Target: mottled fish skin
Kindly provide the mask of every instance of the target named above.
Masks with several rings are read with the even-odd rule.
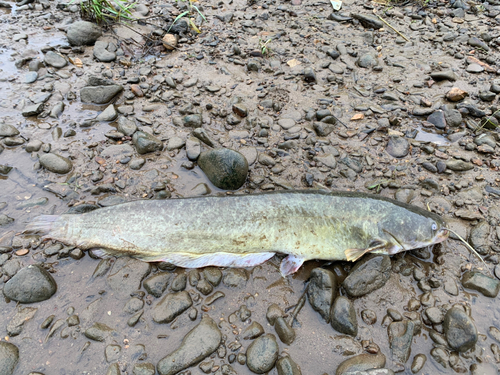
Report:
[[[437,215],[420,208],[378,196],[360,193],[340,192],[329,193],[313,190],[300,191],[285,191],[248,195],[214,196],[178,199],[136,201],[97,210],[79,215],[43,216],[28,226],[28,230],[39,230],[48,232],[46,237],[85,249],[103,248],[106,253],[119,256],[127,255],[147,261],[169,260],[180,266],[200,267],[208,265],[232,266],[253,265],[267,260],[276,252],[293,255],[289,260],[295,261],[295,266],[289,265],[285,273],[292,273],[306,260],[314,259],[331,260],[345,260],[347,249],[374,249],[373,252],[390,254],[436,243],[446,238],[444,221]],[[257,254],[253,261],[250,254]],[[249,260],[243,263],[242,258]]]

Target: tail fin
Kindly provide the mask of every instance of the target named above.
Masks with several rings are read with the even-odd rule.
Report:
[[[23,233],[34,233],[38,234],[47,235],[54,229],[53,227],[54,223],[61,216],[57,215],[42,215],[37,217],[31,222],[27,226]]]

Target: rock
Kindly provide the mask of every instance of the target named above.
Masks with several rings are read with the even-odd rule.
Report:
[[[457,159],[450,159],[446,161],[446,167],[451,170],[456,171],[466,171],[470,170],[474,168],[474,166],[472,163]]]
[[[391,261],[388,255],[369,254],[369,255],[362,258],[352,269],[344,281],[343,285],[349,295],[353,297],[359,297],[378,289],[385,285],[390,276],[391,266]]]
[[[0,124],[0,137],[13,137],[18,135],[21,133],[12,125],[1,123]]]
[[[260,374],[266,373],[272,369],[278,357],[279,348],[275,336],[271,334],[267,334],[258,338],[251,343],[246,352],[247,360],[247,365],[250,370],[255,373]]]
[[[408,155],[410,146],[409,142],[404,138],[396,136],[391,136],[388,143],[386,148],[386,152],[390,155],[396,158],[402,158]]]
[[[447,125],[451,127],[459,127],[462,123],[462,117],[461,113],[457,110],[453,109],[449,110],[445,110],[444,113],[445,120]]]
[[[248,171],[248,163],[245,157],[240,153],[236,151],[224,148],[220,148],[201,153],[198,159],[199,166],[213,184],[220,189],[229,190],[237,190],[243,185],[247,177]]]
[[[357,65],[363,68],[373,68],[373,67],[378,65],[379,64],[377,58],[371,53],[365,53],[367,54],[362,54],[357,60]]]
[[[419,373],[425,364],[426,363],[427,357],[423,354],[416,354],[414,358],[411,366],[411,370],[413,374]]]
[[[410,320],[402,321],[393,322],[389,325],[388,329],[389,341],[391,349],[392,356],[394,361],[403,365],[408,361],[411,351],[411,347],[414,331],[415,326],[414,322]]]
[[[21,113],[24,117],[36,116],[43,112],[44,105],[43,103],[39,103],[37,104],[31,105],[24,107]]]
[[[112,121],[116,119],[118,115],[113,104],[111,104],[103,111],[96,117],[97,122],[98,121]]]
[[[284,356],[286,357],[281,357],[276,363],[276,367],[278,374],[279,375],[302,375],[302,373],[300,369],[296,363],[288,356]]]
[[[112,328],[102,323],[97,322],[92,325],[92,326],[85,330],[84,334],[88,338],[95,341],[102,342],[106,340],[114,331]]]
[[[102,62],[110,62],[116,59],[116,53],[108,51],[108,47],[109,43],[108,42],[100,41],[96,41],[94,46],[93,53],[94,57],[98,60]]]
[[[162,43],[167,50],[173,50],[176,48],[178,41],[176,36],[172,34],[165,34],[165,35],[162,39]]]
[[[185,144],[186,143],[185,140],[179,137],[173,136],[175,137],[170,138],[167,144],[167,147],[166,147],[168,151],[172,151],[177,149],[181,149]]]
[[[264,330],[262,326],[262,325],[257,322],[253,321],[243,332],[242,335],[245,340],[252,339],[254,339],[264,334]]]
[[[185,291],[180,292],[167,294],[153,309],[152,312],[152,316],[153,320],[157,323],[169,323],[173,321],[177,316],[181,314],[185,311],[192,306],[192,301],[190,295]]]
[[[57,288],[56,282],[50,274],[44,269],[37,265],[30,265],[18,271],[5,285],[3,289],[3,292],[6,297],[12,300],[22,303],[32,303],[44,301],[48,299],[56,292]]]
[[[67,32],[67,37],[70,44],[74,46],[93,45],[100,36],[102,35],[101,28],[95,24],[91,22],[83,21],[79,21],[69,25]]]
[[[324,122],[314,122],[313,124],[313,128],[317,135],[321,137],[325,137],[332,133],[334,129],[334,125],[328,124]]]
[[[435,125],[436,128],[440,129],[444,129],[446,126],[446,122],[444,114],[444,112],[440,110],[437,110],[427,117],[427,121]]]
[[[342,296],[336,298],[331,310],[331,316],[330,318],[332,327],[339,332],[356,337],[358,330],[358,325],[357,321],[356,312],[354,306],[350,300]]]
[[[0,341],[0,374],[5,375],[13,375],[16,367],[19,360],[19,351],[17,347],[13,344],[4,341]]]
[[[202,317],[201,322],[185,336],[180,346],[174,351],[159,361],[157,367],[159,375],[173,375],[201,361],[213,353],[220,345],[222,338],[222,334],[214,321],[206,315]]]
[[[14,220],[14,219],[4,214],[0,214],[0,226],[7,225],[15,221]]]
[[[137,131],[137,127],[135,123],[131,120],[126,117],[122,116],[121,115],[118,119],[117,126],[117,130],[122,133],[126,136],[131,136]]]
[[[200,140],[194,137],[189,137],[186,141],[186,156],[187,156],[189,160],[196,161],[198,158],[201,152],[201,144]]]
[[[66,158],[56,154],[50,153],[40,155],[39,160],[40,164],[45,168],[50,171],[54,173],[63,174],[70,172],[72,168],[72,164],[70,160]]]
[[[449,364],[449,360],[450,358],[446,350],[442,347],[435,347],[430,351],[431,356],[434,360],[445,368],[447,368]]]
[[[184,117],[183,120],[184,126],[194,128],[200,128],[202,125],[202,116],[199,114],[192,114]]]
[[[464,99],[468,94],[467,92],[457,87],[453,87],[450,91],[447,92],[446,97],[449,101],[454,102],[460,101]]]
[[[156,274],[143,281],[143,285],[147,292],[157,298],[159,298],[167,288],[169,283],[173,277],[172,273],[165,272],[161,272]]]
[[[57,53],[53,51],[48,51],[45,55],[44,60],[45,64],[52,66],[56,68],[62,68],[67,65],[67,61],[64,57]]]
[[[106,375],[121,375],[121,372],[118,363],[114,363],[110,365],[107,370]]]
[[[440,81],[444,80],[455,81],[458,79],[457,75],[452,71],[440,71],[438,72],[434,72],[430,74],[431,78],[436,81]]]
[[[156,373],[155,367],[152,363],[148,363],[142,362],[144,363],[138,363],[134,364],[132,373],[134,374],[132,375],[155,375]]]
[[[490,246],[489,245],[490,225],[485,220],[479,222],[476,226],[472,227],[470,232],[469,241],[470,244],[479,254],[484,255],[488,254]],[[482,199],[482,193],[481,196]]]
[[[121,352],[121,346],[117,345],[114,345],[110,344],[112,345],[107,345],[105,349],[105,356],[107,363],[112,362],[118,360],[120,356]]]
[[[461,281],[462,285],[466,288],[475,290],[479,292],[488,297],[495,298],[498,294],[500,290],[500,281],[476,271],[468,271],[463,274]]]
[[[290,326],[283,317],[278,317],[275,321],[274,327],[278,336],[282,342],[288,345],[292,344],[295,339],[295,332],[291,326],[290,328]]]
[[[310,275],[309,285],[307,289],[307,294],[309,302],[315,311],[319,313],[328,324],[330,320],[330,311],[334,301],[337,297],[338,293],[338,284],[336,276],[330,271],[320,268],[314,268]]]
[[[449,345],[452,349],[460,352],[464,352],[474,347],[478,339],[478,332],[472,320],[461,307],[455,306],[448,310],[445,316],[443,326],[444,333]]]
[[[337,368],[335,374],[338,375],[344,375],[350,372],[362,371],[366,371],[372,369],[379,369],[385,367],[386,359],[385,355],[380,352],[376,354],[369,354],[365,353],[357,355],[341,362]]]
[[[83,87],[80,91],[80,97],[82,102],[87,103],[101,104],[105,104],[109,102],[118,94],[124,89],[122,85],[114,85],[98,86],[89,86]]]
[[[377,17],[373,15],[369,14],[361,14],[357,13],[359,14],[351,14],[351,18],[352,17],[358,20],[364,27],[376,29],[380,29],[384,27],[384,23]]]
[[[131,293],[141,289],[141,281],[151,272],[151,265],[142,261],[132,258],[119,258],[114,264],[106,281],[113,291],[117,298],[129,298]]]
[[[466,71],[470,73],[480,73],[484,71],[485,70],[483,66],[482,66],[478,64],[474,63],[472,64],[471,64],[466,67]]]
[[[161,151],[163,149],[163,145],[162,141],[150,134],[142,131],[138,131],[133,134],[132,141],[136,149],[139,154],[144,154],[157,151]]]

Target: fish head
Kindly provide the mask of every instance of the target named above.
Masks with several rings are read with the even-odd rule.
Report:
[[[413,211],[400,212],[393,215],[390,215],[379,222],[379,227],[382,238],[388,245],[384,248],[388,255],[392,255],[404,251],[421,248],[439,243],[447,239],[449,234],[445,221],[438,215],[416,207],[412,207]]]

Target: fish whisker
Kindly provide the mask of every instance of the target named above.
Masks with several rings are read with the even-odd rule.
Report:
[[[460,241],[462,241],[465,246],[478,257],[485,266],[487,266],[487,265],[484,260],[478,252],[464,239],[456,232],[453,230],[449,228],[447,228],[445,229],[456,235]]]

